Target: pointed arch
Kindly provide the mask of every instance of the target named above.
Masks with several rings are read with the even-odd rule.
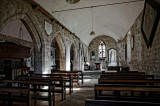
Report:
[[[56,34],[56,36],[53,40],[52,38],[52,42],[50,44],[51,47],[53,43],[57,43],[58,47],[57,50],[60,50],[58,51],[59,53],[59,69],[61,70],[65,70],[66,66],[65,68],[65,46],[63,40],[63,39],[60,34],[59,32],[57,36]],[[55,51],[54,50],[54,52],[55,52]],[[55,53],[55,55],[56,55],[56,54]],[[57,55],[58,55],[58,54],[57,53]]]
[[[41,41],[43,40],[41,40],[37,31],[33,23],[32,22],[32,21],[27,14],[13,14],[12,16],[7,18],[3,20],[3,24],[1,26],[0,24],[1,30],[9,23],[17,19],[21,20],[21,21],[24,25],[29,33],[33,41],[35,46],[37,46],[38,50],[40,50],[41,46]]]

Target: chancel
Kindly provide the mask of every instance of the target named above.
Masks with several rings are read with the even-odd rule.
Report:
[[[154,106],[152,105],[160,106],[160,33],[160,0],[0,0],[0,106],[19,106],[23,105],[32,106],[109,106]]]

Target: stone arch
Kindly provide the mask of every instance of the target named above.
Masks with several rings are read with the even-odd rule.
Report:
[[[11,22],[16,19],[22,20],[21,21],[24,25],[29,33],[33,41],[34,47],[35,48],[34,51],[35,49],[34,54],[34,70],[35,72],[39,72],[39,70],[41,74],[42,68],[41,66],[43,65],[40,63],[42,60],[42,54],[40,53],[42,49],[41,50],[42,45],[41,41],[43,40],[41,39],[40,39],[39,35],[34,25],[28,15],[24,14],[13,14],[15,15],[11,15],[13,16],[8,18],[4,21],[4,25],[3,27],[10,22]]]
[[[65,68],[65,48],[62,37],[61,36],[57,36],[56,39],[57,42],[59,46],[60,50],[60,62],[61,60],[60,65],[60,70],[64,70]]]
[[[106,46],[106,58],[108,58],[107,55],[108,57],[108,52],[107,51],[112,48],[115,48],[117,51],[117,55],[116,60],[119,61],[119,57],[117,44],[115,40],[111,37],[106,35],[102,35],[100,36],[99,36],[93,39],[90,43],[88,47],[88,51],[89,55],[88,53],[89,56],[87,57],[91,58],[89,60],[92,68],[93,70],[95,66],[95,62],[100,62],[102,65],[103,63],[102,68],[104,68],[105,69],[107,65],[105,64],[108,64],[104,62],[107,61],[105,62],[109,61],[105,59],[100,59],[98,55],[99,55],[98,48],[100,42],[102,39]],[[92,59],[91,56],[90,57],[92,51],[95,51],[95,58]]]
[[[19,13],[15,14],[12,14],[11,16],[4,18],[2,19],[4,20],[0,20],[0,21],[4,23],[0,24],[0,30],[4,29],[2,28],[4,27],[9,23],[16,19],[17,19],[21,20],[23,24],[24,24],[30,35],[34,43],[38,49],[39,51],[41,47],[41,42],[43,37],[40,39],[39,35],[35,26],[33,23],[33,22],[27,14],[22,14],[24,13],[18,14]],[[13,9],[12,11],[14,11]]]
[[[52,39],[51,40],[53,41],[55,38],[55,40],[57,43],[59,48],[60,56],[60,70],[65,70],[65,46],[63,40],[63,39],[60,34],[59,32],[56,37]],[[50,45],[51,47],[52,43],[51,41]]]
[[[45,69],[44,65],[45,65],[42,61],[46,60],[45,59],[45,50],[42,49],[45,49],[45,34],[43,32],[43,27],[42,22],[41,24],[38,18],[40,17],[35,17],[35,15],[41,15],[41,13],[36,13],[38,12],[34,10],[28,2],[29,1],[21,0],[17,0],[13,1],[7,0],[2,0],[0,1],[0,5],[2,8],[0,10],[0,16],[3,16],[0,19],[0,32],[4,26],[8,23],[15,19],[20,19],[23,23],[30,34],[31,37],[34,43],[35,57],[35,65],[34,69],[36,73],[42,73],[42,70],[45,70],[44,67]]]
[[[88,46],[89,54],[92,54],[90,53],[92,48],[96,49],[95,48],[98,48],[100,41],[103,40],[104,43],[104,42],[107,48],[106,48],[106,51],[108,51],[110,48],[115,48],[116,50],[118,50],[117,44],[116,41],[111,37],[110,36],[102,35],[95,38],[90,42],[89,46]],[[97,51],[99,49],[95,50],[97,56],[98,56]],[[107,53],[107,52],[106,53]],[[106,55],[107,55],[107,54]]]

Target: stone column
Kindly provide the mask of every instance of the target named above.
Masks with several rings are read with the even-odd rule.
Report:
[[[82,47],[79,51],[79,70],[82,70],[82,66],[83,56],[81,53],[82,51]]]
[[[70,46],[67,45],[66,48],[66,71],[70,71]]]
[[[66,62],[65,51],[64,53],[65,49],[60,49],[61,53],[60,51],[61,55],[60,53],[60,70],[66,70]]]
[[[42,61],[42,72],[45,74],[50,74],[51,72],[51,61],[50,63],[51,55],[51,51],[50,42],[48,41],[49,42],[45,42],[45,44],[43,48],[42,49],[42,55],[43,53]]]
[[[51,73],[51,68],[50,55],[51,57],[50,51],[50,47],[49,43],[45,43],[47,44],[43,44],[41,49],[39,51],[35,46],[34,64],[35,73],[45,73],[43,74]]]
[[[80,58],[80,50],[77,48],[75,48],[76,54],[75,52],[74,63],[73,67],[74,65],[73,70],[80,70],[80,60],[79,62]]]
[[[40,49],[39,51],[37,47],[35,47],[34,52],[34,72],[37,73],[42,73],[42,51]]]

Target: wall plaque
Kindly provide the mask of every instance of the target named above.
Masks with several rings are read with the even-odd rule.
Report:
[[[52,24],[48,23],[50,22],[45,21],[45,29],[47,34],[50,35],[52,32]]]

